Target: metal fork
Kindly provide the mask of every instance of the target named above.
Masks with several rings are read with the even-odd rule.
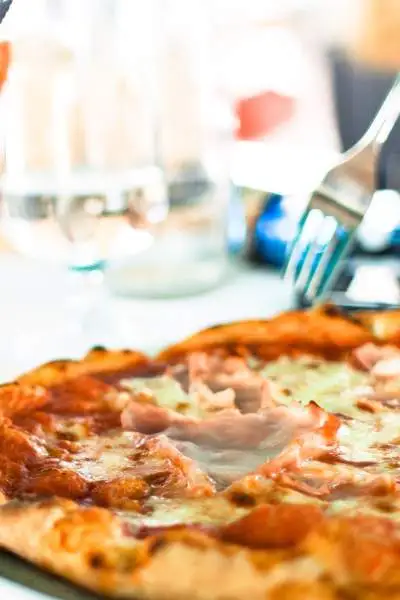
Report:
[[[12,0],[0,0],[0,23],[2,22],[12,3]]]
[[[380,151],[383,144],[392,130],[400,114],[400,74],[398,74],[389,92],[369,128],[357,144],[342,155],[339,163],[328,171],[317,188],[312,192],[306,208],[300,220],[297,233],[290,248],[283,278],[293,281],[295,292],[303,297],[306,302],[311,303],[320,300],[329,293],[340,272],[340,266],[354,243],[354,235],[370,204],[375,191]]]

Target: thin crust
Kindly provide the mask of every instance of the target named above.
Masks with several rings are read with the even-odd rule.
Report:
[[[310,570],[306,574],[295,558],[291,563],[297,572],[283,584],[280,582],[281,560],[286,557],[282,552],[272,551],[261,558],[258,554],[245,549],[220,543],[206,536],[188,531],[171,538],[154,537],[144,541],[131,540],[122,536],[120,519],[104,509],[79,507],[73,501],[57,500],[26,504],[12,502],[0,510],[0,544],[6,548],[43,568],[97,592],[121,598],[139,598],[155,600],[186,600],[190,598],[196,600],[242,600],[250,597],[255,600],[264,600],[269,589],[273,598],[303,598],[307,589],[307,600],[333,600],[337,597],[330,584],[321,581],[316,566],[305,563]],[[221,573],[229,571],[229,577],[221,577]],[[284,591],[287,596],[281,596],[279,591]]]
[[[54,499],[28,504],[12,502],[0,509],[0,545],[51,572],[97,592],[119,598],[138,598],[146,600],[241,600],[249,598],[256,600],[341,600],[345,597],[354,600],[399,600],[397,588],[400,563],[397,540],[385,523],[383,540],[378,519],[335,518],[323,523],[297,548],[258,551],[224,543],[188,528],[172,533],[154,535],[144,540],[136,540],[125,535],[121,518],[104,509],[82,507],[71,501]],[[358,543],[367,544],[367,553],[358,552]],[[373,557],[379,567],[371,570],[370,562]]]
[[[267,359],[272,359],[284,354],[292,354],[306,352],[317,354],[330,358],[339,358],[355,347],[367,342],[400,344],[400,311],[358,313],[354,316],[343,313],[333,306],[326,306],[310,311],[291,311],[267,320],[256,320],[242,321],[214,326],[201,331],[188,338],[161,351],[155,361],[159,363],[177,362],[191,351],[221,349],[233,353],[248,349],[256,356]],[[106,375],[133,370],[140,367],[144,369],[154,367],[154,361],[148,356],[138,351],[130,350],[113,351],[98,347],[93,349],[80,361],[66,360],[52,361],[32,370],[18,378],[17,382],[23,385],[52,386],[81,375]]]
[[[395,311],[375,312],[365,312],[358,313],[357,317],[373,334],[376,338],[387,341],[396,345],[400,345],[400,311],[394,310]]]
[[[295,311],[284,313],[269,320],[261,320],[243,321],[215,326],[202,331],[177,344],[164,349],[157,357],[160,361],[174,362],[178,361],[191,351],[210,351],[214,349],[225,349],[233,353],[240,353],[249,349],[253,355],[266,359],[273,359],[283,354],[309,353],[323,356],[327,358],[342,358],[351,349],[367,342],[400,344],[400,311],[361,313],[354,315],[345,314],[332,305],[309,311]]]
[[[30,385],[49,386],[58,384],[81,375],[102,375],[129,370],[150,363],[151,359],[144,354],[138,351],[129,350],[113,351],[100,347],[96,347],[89,351],[87,355],[79,361],[67,360],[58,360],[47,363],[19,377],[18,382],[22,384]]]
[[[152,363],[151,359],[141,352],[129,350],[113,351],[98,347],[91,350],[85,357],[78,361],[70,360],[59,360],[46,363],[24,374],[13,382],[0,385],[0,418],[11,417],[20,413],[26,413],[39,408],[46,402],[47,396],[46,389],[63,383],[83,375],[92,375],[102,378],[116,376],[120,373],[129,373],[139,369],[147,370]]]
[[[0,545],[39,566],[56,574],[61,575],[76,583],[93,590],[123,597],[133,590],[132,582],[128,581],[126,576],[121,575],[115,565],[106,565],[106,561],[112,559],[112,551],[119,547],[120,525],[118,518],[105,509],[83,509],[71,501],[60,499],[34,503],[11,502],[0,509]]]

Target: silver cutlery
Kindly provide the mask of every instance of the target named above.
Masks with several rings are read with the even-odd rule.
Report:
[[[370,204],[375,191],[380,152],[383,144],[395,125],[400,114],[400,75],[399,73],[366,134],[350,149],[341,155],[339,162],[325,174],[319,185],[311,194],[305,210],[300,220],[297,233],[289,251],[283,278],[293,281],[295,292],[308,303],[313,303],[326,297],[340,273],[340,266],[352,247],[356,231],[362,220]]]

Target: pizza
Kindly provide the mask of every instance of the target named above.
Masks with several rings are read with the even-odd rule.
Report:
[[[57,361],[42,366],[0,387],[0,546],[46,570],[105,596],[154,600],[359,600],[400,599],[400,314],[395,312],[344,315],[330,305],[317,310],[286,313],[270,320],[238,322],[210,328],[162,351],[155,359],[134,351],[110,351],[96,347],[82,361]]]

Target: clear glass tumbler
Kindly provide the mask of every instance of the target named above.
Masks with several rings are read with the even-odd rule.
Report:
[[[212,3],[199,0],[158,0],[153,3],[153,19],[155,35],[155,71],[156,159],[164,174],[168,198],[168,211],[164,219],[158,221],[148,232],[147,245],[134,255],[112,263],[107,278],[112,289],[122,294],[161,297],[169,297],[197,293],[219,284],[228,271],[227,234],[227,215],[230,192],[229,179],[233,124],[229,100],[218,82],[218,57],[216,53],[216,34]]]
[[[43,0],[35,4],[31,28],[26,17],[32,7],[30,0],[16,0],[25,16],[23,31],[12,37],[13,58],[3,98],[5,121],[5,170],[1,180],[3,230],[17,250],[38,259],[60,262],[89,282],[104,279],[109,290],[121,294],[148,296],[172,296],[196,293],[221,282],[227,267],[226,221],[229,196],[229,159],[232,125],[228,101],[218,87],[211,2],[194,0]]]
[[[122,345],[125,339],[118,335],[118,323],[113,322],[103,275],[112,261],[132,256],[147,244],[150,229],[168,213],[168,199],[164,174],[156,159],[156,147],[154,15],[146,3],[100,0],[43,0],[33,3],[29,0],[17,0],[6,35],[11,42],[12,56],[8,78],[1,95],[1,119],[4,160],[0,181],[1,197],[0,207],[2,232],[16,250],[36,260],[56,263],[67,268],[70,276],[60,328],[48,335],[81,339],[83,345],[108,344]]]

